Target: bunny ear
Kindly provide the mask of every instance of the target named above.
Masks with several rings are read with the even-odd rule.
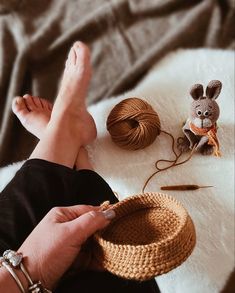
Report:
[[[190,94],[194,100],[198,100],[199,98],[203,96],[203,86],[200,84],[196,84],[192,86],[190,90]]]
[[[222,83],[218,80],[213,80],[211,81],[210,81],[206,89],[206,96],[210,99],[216,99],[219,95],[221,91],[222,87]]]

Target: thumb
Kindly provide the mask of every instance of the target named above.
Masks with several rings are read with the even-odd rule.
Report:
[[[103,211],[90,211],[73,220],[73,221],[68,222],[68,223],[73,231],[74,235],[78,236],[79,245],[80,244],[84,243],[87,239],[97,231],[106,227],[115,216],[115,214],[114,210],[110,209]]]

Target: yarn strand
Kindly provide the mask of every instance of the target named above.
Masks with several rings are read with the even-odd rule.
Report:
[[[152,106],[145,101],[134,96],[133,98],[124,99],[112,109],[107,119],[106,124],[108,130],[114,143],[116,143],[121,148],[129,150],[137,150],[142,149],[152,144],[158,135],[162,132],[169,136],[172,141],[171,148],[175,158],[172,160],[160,159],[155,162],[156,171],[147,179],[142,189],[143,193],[150,180],[158,173],[183,164],[190,160],[196,147],[195,144],[188,158],[182,161],[178,161],[182,157],[182,152],[177,153],[175,149],[175,139],[173,135],[161,129],[161,125],[158,114],[152,107]],[[169,165],[165,167],[159,167],[160,163],[169,163]],[[177,142],[183,138],[179,137]]]
[[[175,156],[175,159],[173,160],[160,159],[155,162],[155,166],[157,170],[152,174],[149,177],[145,182],[145,183],[142,189],[142,193],[144,193],[146,187],[150,180],[157,174],[163,171],[165,171],[169,169],[183,164],[189,161],[192,157],[196,148],[197,144],[194,145],[193,148],[190,153],[189,157],[184,160],[180,162],[178,162],[182,155],[182,151],[178,154],[176,153],[175,148],[175,139],[172,134],[169,133],[163,130],[160,131],[170,136],[172,140],[172,150]],[[161,169],[158,164],[162,162],[173,163],[168,166]],[[177,140],[181,139],[181,137],[180,136]]]

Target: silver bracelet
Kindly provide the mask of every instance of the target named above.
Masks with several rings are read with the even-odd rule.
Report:
[[[14,271],[9,263],[2,257],[0,257],[0,267],[5,267],[11,275],[17,284],[22,293],[26,293],[26,292],[22,284],[17,275]]]
[[[33,281],[25,267],[22,262],[23,257],[22,253],[19,253],[12,250],[6,250],[3,254],[3,259],[6,261],[12,270],[11,266],[14,268],[19,268],[22,272],[29,283],[28,292],[35,293],[51,293],[53,292],[43,287],[40,281]],[[21,285],[23,287],[21,283],[20,283]],[[24,292],[26,291],[21,291]],[[19,283],[19,280],[18,278]]]

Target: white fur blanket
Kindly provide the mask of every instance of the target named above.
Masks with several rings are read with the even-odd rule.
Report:
[[[159,114],[163,129],[170,132],[176,137],[182,135],[181,128],[183,123],[187,117],[191,100],[188,89],[195,83],[202,83],[205,87],[211,79],[219,79],[223,84],[222,92],[217,100],[221,110],[219,121],[218,137],[220,141],[222,157],[218,158],[213,156],[205,157],[200,154],[195,154],[191,160],[185,164],[162,173],[153,178],[147,187],[146,191],[160,191],[160,185],[188,184],[213,185],[214,188],[185,192],[168,192],[182,202],[190,214],[195,224],[197,236],[197,242],[196,247],[191,256],[179,267],[166,274],[156,278],[162,293],[202,293],[212,293],[219,292],[224,285],[229,274],[233,270],[234,263],[234,142],[234,53],[230,51],[212,50],[198,49],[200,50],[181,50],[169,55],[162,60],[135,89],[121,96],[107,100],[90,107],[90,111],[94,117],[98,127],[98,138],[94,144],[89,147],[89,152],[95,168],[108,182],[114,191],[118,192],[121,199],[131,195],[140,193],[144,182],[154,170],[154,162],[158,159],[172,157],[169,138],[162,133],[150,147],[137,151],[126,151],[116,146],[112,141],[106,129],[106,119],[111,109],[122,99],[133,96],[143,98],[148,101]],[[0,169],[0,188],[4,187],[22,163]]]

